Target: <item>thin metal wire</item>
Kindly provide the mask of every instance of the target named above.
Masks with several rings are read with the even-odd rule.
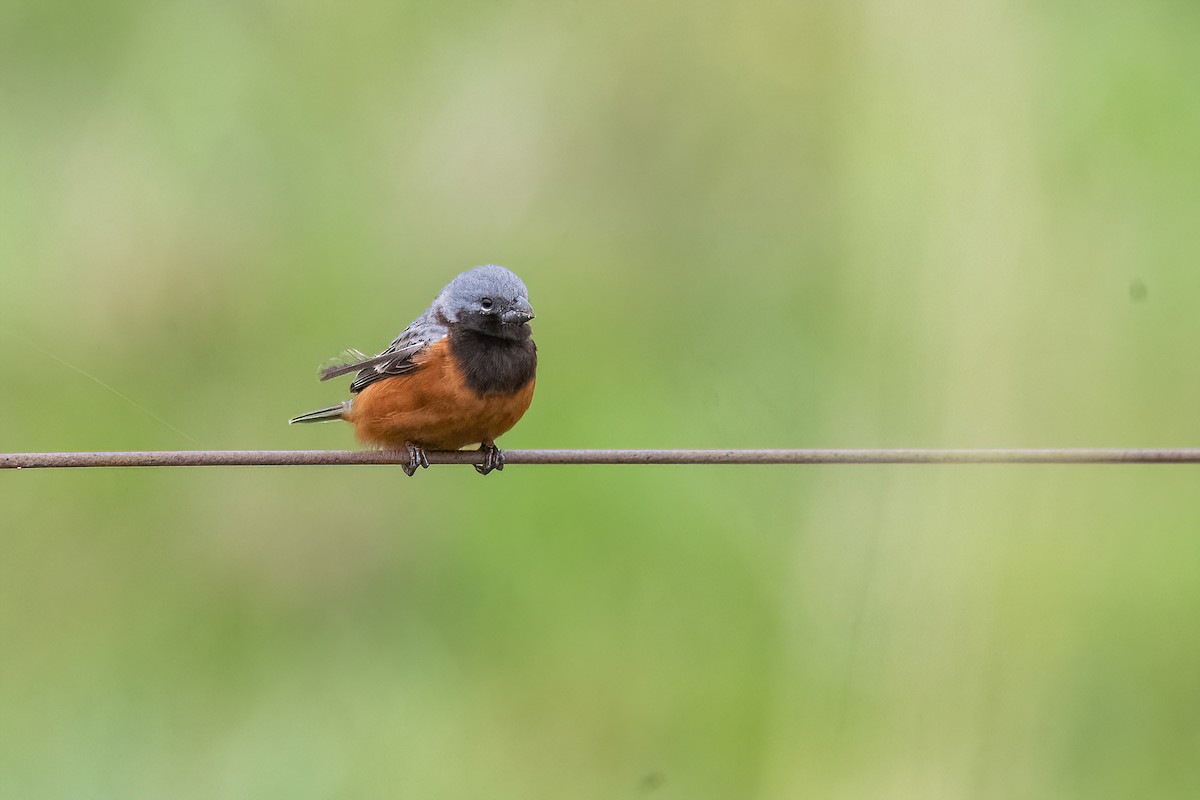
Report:
[[[1200,464],[1200,449],[772,449],[752,450],[504,450],[507,465],[588,464],[594,465],[665,464],[984,464]],[[20,453],[0,454],[0,469],[104,467],[368,465],[394,465],[408,462],[408,453],[393,451],[284,450],[280,451],[173,451]],[[427,451],[430,464],[481,464],[482,456],[476,451]]]

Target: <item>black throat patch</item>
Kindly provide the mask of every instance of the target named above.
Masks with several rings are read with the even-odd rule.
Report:
[[[467,385],[478,394],[494,393],[513,394],[528,384],[535,376],[537,360],[536,346],[530,338],[519,340],[501,338],[462,328],[452,327],[449,338],[450,351],[462,370]]]

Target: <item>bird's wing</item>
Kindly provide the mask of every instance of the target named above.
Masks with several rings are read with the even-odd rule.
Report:
[[[351,393],[357,393],[372,383],[386,378],[405,374],[413,371],[418,367],[413,359],[430,345],[446,336],[448,332],[445,326],[434,320],[422,317],[411,324],[384,350],[376,356],[368,357],[358,351],[350,350],[320,371],[322,381],[352,372],[358,373],[350,388]]]

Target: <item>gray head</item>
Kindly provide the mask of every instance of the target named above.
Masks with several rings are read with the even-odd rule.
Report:
[[[460,274],[446,286],[434,301],[431,309],[448,323],[456,323],[468,329],[487,335],[511,339],[526,339],[530,334],[528,323],[534,316],[528,297],[528,291],[519,277],[506,268],[496,265],[484,265]]]

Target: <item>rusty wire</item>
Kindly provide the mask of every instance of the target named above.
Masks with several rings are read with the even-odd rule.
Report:
[[[505,450],[507,465],[650,465],[887,464],[1200,464],[1200,449],[775,449],[741,450]],[[406,463],[407,453],[395,451],[359,451],[314,450],[238,451],[53,452],[0,454],[0,469],[68,468],[89,467],[238,466],[391,465]],[[427,451],[430,464],[481,464],[482,456],[476,451]]]

